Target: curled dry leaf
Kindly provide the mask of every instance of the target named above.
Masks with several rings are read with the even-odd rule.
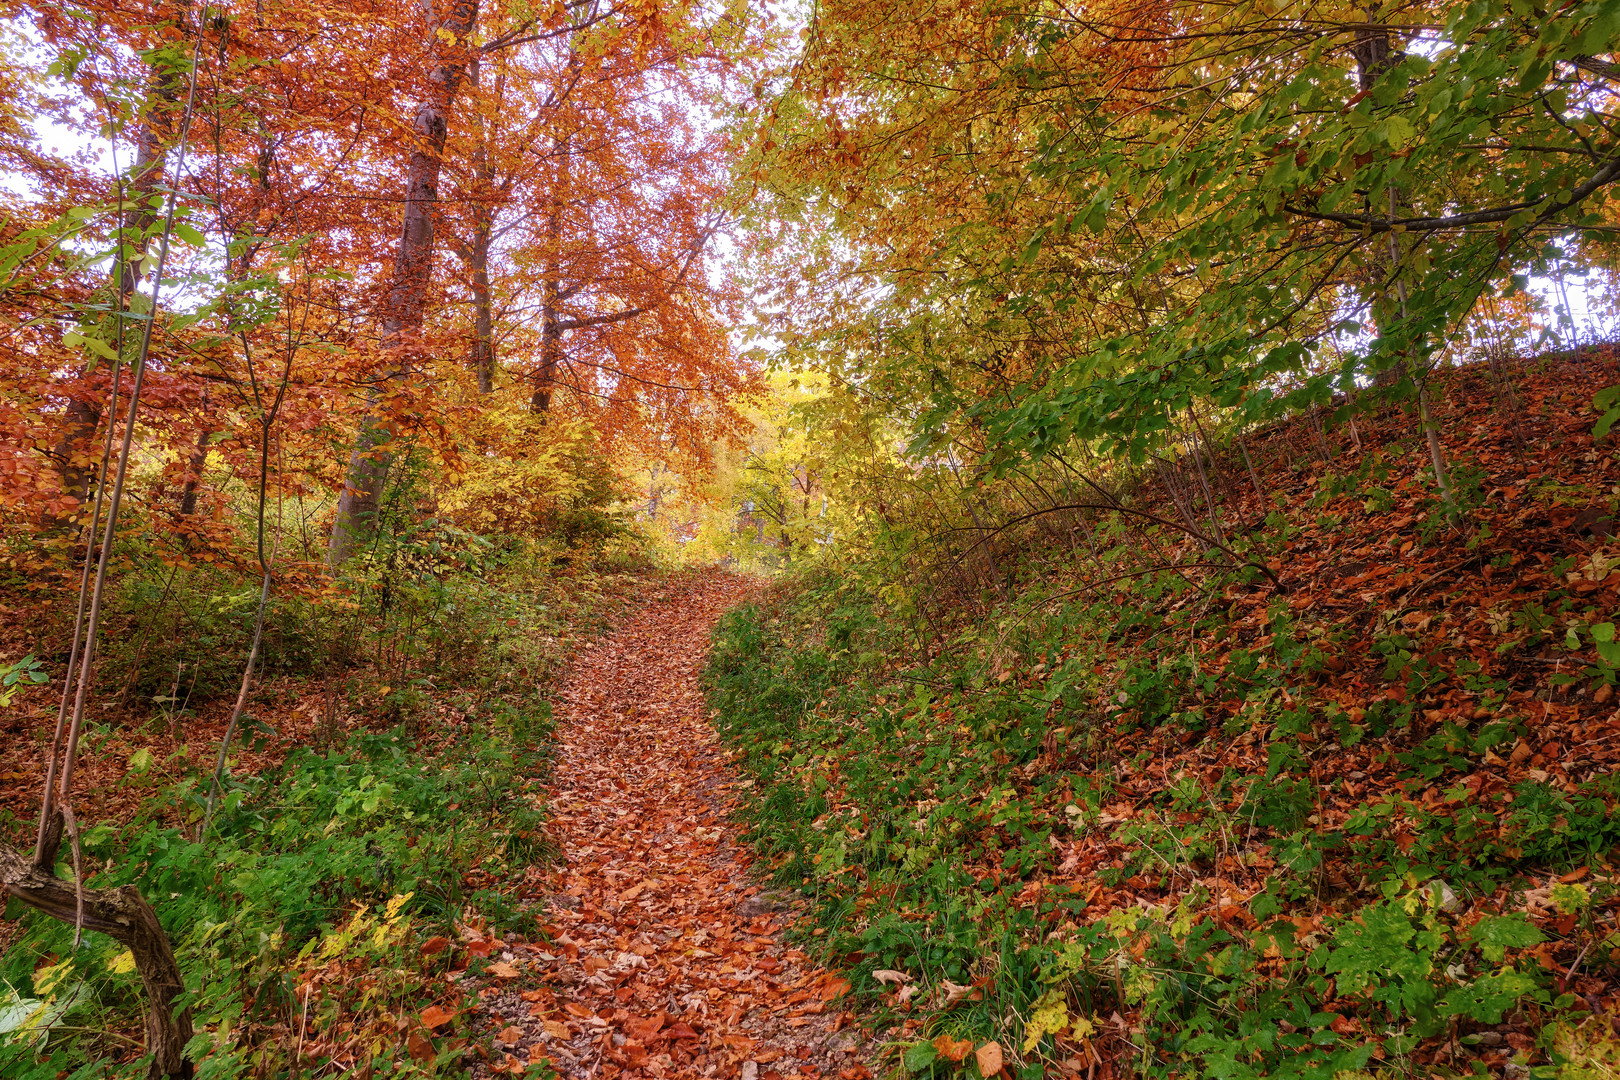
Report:
[[[891,984],[902,985],[911,981],[911,977],[903,972],[885,969],[879,969],[871,973],[875,981],[886,985]]]

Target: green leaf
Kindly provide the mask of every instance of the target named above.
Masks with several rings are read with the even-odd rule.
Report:
[[[184,242],[194,247],[205,247],[207,243],[206,237],[197,228],[182,222],[176,222],[173,231]]]
[[[70,348],[83,348],[104,359],[114,362],[118,361],[118,354],[106,343],[96,336],[78,331],[69,331],[63,334],[63,344]]]
[[[1486,916],[1468,930],[1468,938],[1480,951],[1485,958],[1493,963],[1500,963],[1504,960],[1507,948],[1528,948],[1544,940],[1542,933],[1521,914],[1500,916]]]
[[[923,1041],[916,1044],[908,1049],[904,1054],[903,1061],[907,1071],[915,1072],[924,1070],[938,1058],[938,1049],[930,1042]]]

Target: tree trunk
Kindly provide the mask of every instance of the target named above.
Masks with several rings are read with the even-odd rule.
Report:
[[[473,157],[474,198],[472,242],[466,249],[474,311],[474,340],[471,360],[480,395],[493,393],[496,364],[488,261],[492,241],[495,191],[488,149],[488,134],[481,103],[473,115],[475,134]],[[476,55],[468,67],[468,80],[475,93],[480,89],[480,64]],[[504,77],[497,79],[497,101],[504,81]]]
[[[183,84],[180,70],[154,67],[149,74],[147,104],[136,132],[135,157],[127,183],[117,192],[127,205],[119,221],[119,256],[114,265],[111,284],[116,291],[114,318],[122,319],[140,278],[148,247],[147,232],[158,218],[154,202],[164,170],[166,144],[172,132],[172,112]],[[64,411],[62,425],[51,455],[63,493],[77,500],[78,505],[65,515],[47,511],[40,524],[48,532],[64,532],[78,527],[89,502],[89,491],[99,456],[96,436],[103,413],[101,402],[73,396]],[[189,3],[178,3],[174,25],[183,26],[188,22]],[[81,380],[91,372],[87,367],[79,376]]]
[[[132,885],[116,889],[82,889],[82,926],[108,935],[130,948],[147,995],[147,1048],[154,1058],[149,1077],[192,1077],[193,1068],[183,1052],[194,1033],[189,1009],[175,1010],[175,1001],[185,988],[168,938],[151,907]],[[79,923],[81,890],[32,863],[22,852],[0,843],[0,884],[14,897],[61,922]]]
[[[1363,93],[1369,92],[1382,74],[1395,62],[1390,30],[1377,22],[1380,17],[1376,5],[1364,9],[1369,26],[1356,30],[1352,50],[1357,66],[1358,85]],[[1383,251],[1375,250],[1371,268],[1376,282],[1386,294],[1380,303],[1375,301],[1373,310],[1380,337],[1387,336],[1395,320],[1390,297],[1397,287],[1394,280],[1398,271],[1399,255],[1395,234],[1391,231]],[[1374,375],[1374,385],[1381,387],[1392,386],[1399,383],[1407,374],[1407,363],[1400,361]],[[1399,202],[1399,191],[1392,186],[1388,198],[1390,217],[1394,218]]]
[[[195,514],[200,494],[201,482],[207,461],[211,431],[205,424],[200,430],[187,464],[179,505],[179,513],[184,518],[190,518]],[[201,404],[206,414],[209,409],[209,395],[205,387],[201,397]]]
[[[382,321],[381,346],[392,357],[380,383],[398,386],[411,371],[407,351],[422,326],[427,288],[430,283],[434,241],[433,215],[448,129],[448,116],[467,66],[467,42],[477,18],[477,0],[457,0],[447,18],[430,33],[430,95],[418,108],[413,124],[417,141],[408,161],[401,239]],[[368,396],[367,410],[361,421],[343,490],[339,498],[328,551],[329,565],[340,566],[374,529],[394,450],[382,392],[374,387]]]
[[[557,149],[559,157],[550,212],[547,221],[547,247],[544,272],[541,350],[541,360],[531,400],[531,410],[543,416],[548,412],[553,396],[556,377],[562,358],[561,276],[562,272],[561,243],[570,174],[571,135],[559,138]]]

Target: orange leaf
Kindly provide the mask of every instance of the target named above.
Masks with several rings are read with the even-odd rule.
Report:
[[[570,1035],[568,1027],[560,1021],[547,1019],[542,1024],[543,1030],[551,1037],[562,1040],[568,1039]]]
[[[820,996],[823,1001],[830,1002],[842,996],[852,988],[848,980],[835,976],[828,976],[821,988]]]
[[[499,1037],[500,1041],[512,1045],[519,1043],[523,1037],[523,1031],[515,1026],[508,1026],[500,1032]]]
[[[439,1027],[450,1021],[456,1014],[456,1010],[447,1010],[438,1005],[432,1005],[423,1011],[420,1015],[421,1022],[430,1029]]]
[[[971,1040],[954,1040],[947,1034],[942,1034],[935,1039],[933,1044],[941,1057],[952,1062],[960,1062],[974,1049]]]
[[[502,961],[497,961],[488,966],[487,971],[494,976],[505,979],[514,978],[520,975],[519,969],[510,963]]]
[[[424,956],[435,954],[444,950],[448,945],[448,939],[443,936],[435,936],[424,942],[420,949],[420,954]]]
[[[975,1052],[976,1063],[982,1076],[988,1078],[1001,1071],[1004,1063],[1003,1058],[1003,1052],[998,1042],[992,1041],[979,1047]]]

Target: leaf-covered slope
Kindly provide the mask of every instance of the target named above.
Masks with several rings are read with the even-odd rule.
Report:
[[[1398,412],[1327,433],[1302,416],[1249,442],[1266,503],[1238,461],[1218,462],[1212,481],[1227,534],[1250,533],[1283,587],[1251,568],[1222,574],[1185,534],[1128,532],[1116,516],[1093,517],[1094,544],[1003,543],[1013,585],[989,616],[910,637],[868,590],[822,577],[795,582],[723,623],[710,676],[719,723],[758,782],[752,834],[783,876],[817,896],[825,939],[863,971],[899,970],[905,981],[856,981],[890,1010],[908,1070],[953,1071],[960,1039],[1005,1047],[1010,1069],[1107,1074],[1293,1075],[1358,1068],[1449,1073],[1547,1062],[1559,1023],[1615,1006],[1613,845],[1620,728],[1612,644],[1620,548],[1614,541],[1617,454],[1591,438],[1593,395],[1615,375],[1607,351],[1526,364],[1509,399],[1476,370],[1455,375],[1442,424],[1465,512],[1453,528],[1409,450],[1416,433]],[[1179,564],[1104,583],[1109,568],[1132,568],[1146,539]],[[1136,505],[1177,516],[1158,481],[1136,491]]]

